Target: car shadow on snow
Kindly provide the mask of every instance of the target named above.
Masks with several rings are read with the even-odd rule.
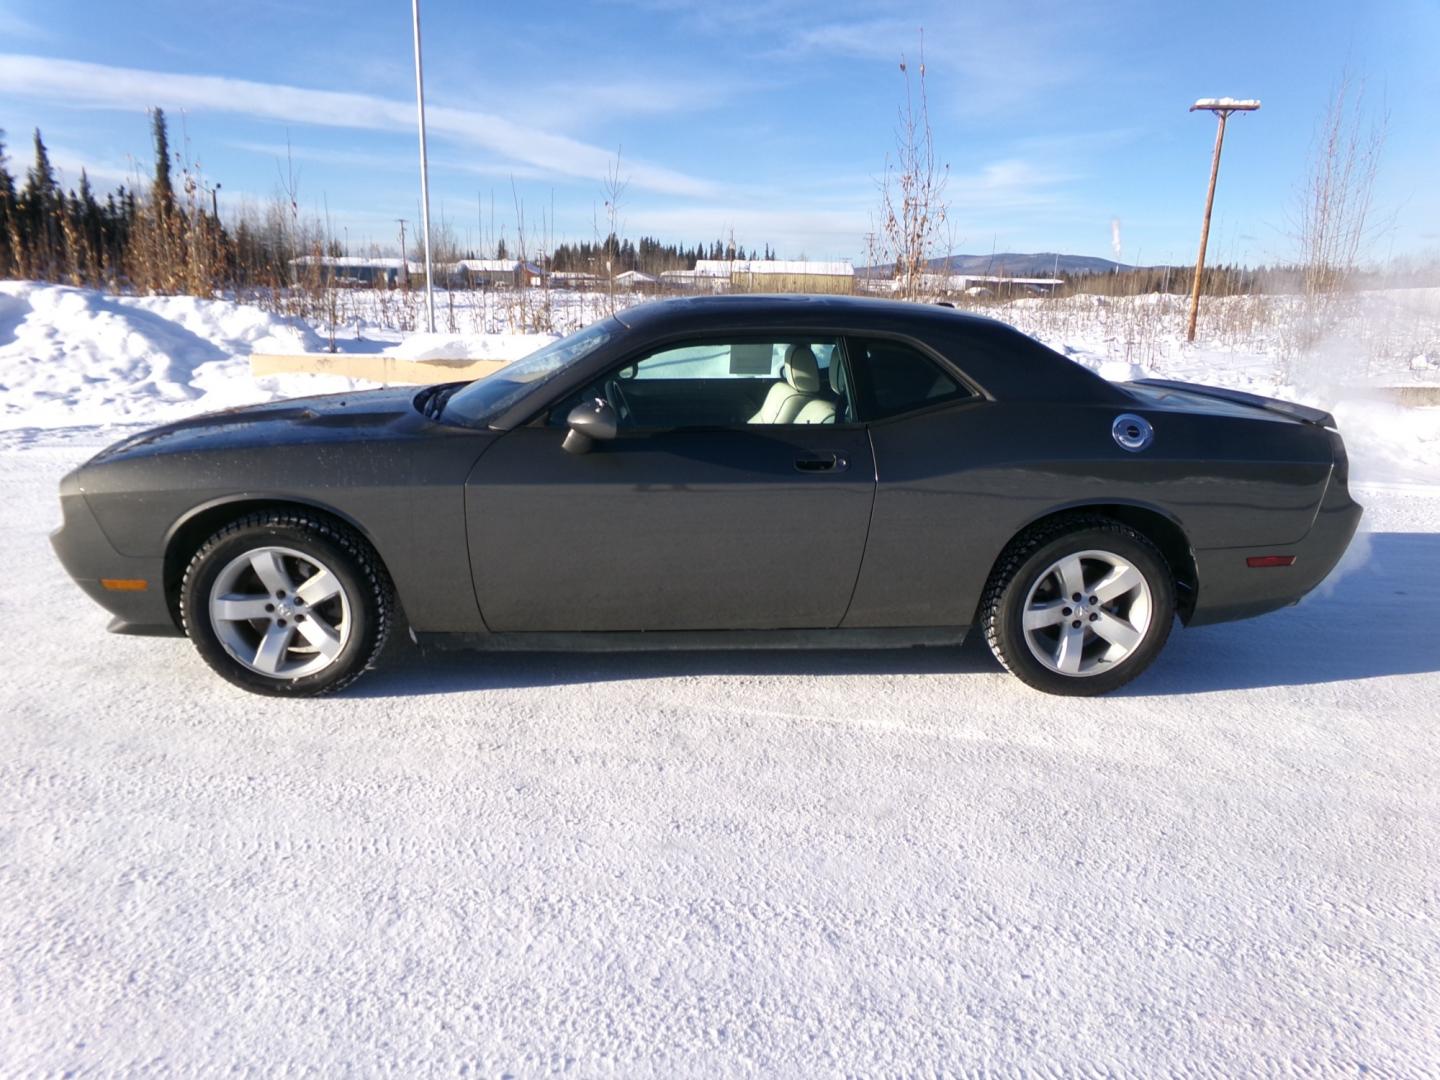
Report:
[[[615,652],[537,652],[430,649],[422,653],[406,641],[387,651],[380,667],[344,693],[346,697],[383,697],[655,679],[707,676],[946,675],[1002,671],[976,634],[960,647],[897,649],[727,649]]]
[[[1338,568],[1300,604],[1256,619],[1191,629],[1176,627],[1167,646],[1150,671],[1119,693],[1138,696],[1205,692],[1346,681],[1397,675],[1440,672],[1440,636],[1435,619],[1440,610],[1440,533],[1359,533]]]
[[[1342,565],[1303,604],[1256,619],[1188,630],[1176,625],[1167,646],[1150,671],[1118,693],[1127,696],[1171,695],[1329,682],[1440,671],[1440,642],[1432,613],[1440,611],[1440,533],[1378,533],[1359,535]],[[384,697],[696,676],[951,675],[995,674],[1002,671],[975,631],[962,647],[883,650],[739,650],[602,653],[542,653],[416,650],[406,640],[391,647],[380,667],[345,696]]]

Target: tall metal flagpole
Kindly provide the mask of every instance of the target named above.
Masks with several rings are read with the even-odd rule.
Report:
[[[429,332],[435,333],[435,310],[434,306],[428,178],[428,156],[427,151],[420,24],[419,0],[412,0],[412,12],[419,134],[420,168],[422,191],[422,223],[426,290],[427,324]]]

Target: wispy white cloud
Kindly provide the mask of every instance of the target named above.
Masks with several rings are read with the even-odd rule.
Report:
[[[565,78],[527,83],[525,94],[516,96],[513,85],[497,84],[492,78],[472,77],[466,80],[465,92],[457,97],[452,91],[449,101],[483,102],[504,100],[507,119],[527,125],[537,125],[555,131],[571,131],[598,123],[612,124],[629,117],[662,117],[703,112],[721,108],[740,95],[755,92],[759,85],[755,79],[743,82],[709,74],[701,80],[682,70],[657,71],[652,64],[643,74],[591,71],[585,80]]]
[[[0,39],[11,40],[23,39],[42,40],[47,39],[52,36],[40,25],[16,12],[9,3],[0,0]]]
[[[952,5],[928,19],[919,11],[874,18],[835,19],[798,28],[785,46],[786,51],[897,64],[903,55],[909,63],[919,65],[922,34],[932,104],[969,118],[1004,116],[1052,104],[1062,90],[1081,81],[1088,70],[1070,38],[1073,21],[1062,9],[1048,9],[1044,18],[1035,18],[1031,10]]]
[[[953,173],[948,179],[944,192],[948,202],[957,210],[972,212],[996,212],[1055,207],[1063,198],[1064,185],[1073,178],[1064,172],[1044,167],[1020,158],[1010,158],[989,163],[972,172]]]
[[[787,256],[847,257],[861,248],[865,234],[872,231],[878,200],[874,179],[854,174],[839,185],[830,177],[817,183],[751,188],[733,202],[675,207],[635,205],[626,213],[632,232],[688,237],[697,233],[706,239],[734,234],[739,243],[769,241]],[[1019,158],[1006,158],[967,171],[953,172],[944,188],[953,227],[946,232],[958,243],[982,235],[988,240],[997,222],[1009,223],[1062,209],[1068,204],[1068,174]]]
[[[637,206],[627,212],[631,233],[677,237],[684,240],[726,238],[733,234],[737,242],[744,245],[770,243],[784,256],[797,257],[802,254],[812,258],[846,258],[857,249],[867,225],[865,214],[858,210],[818,210],[797,206],[767,207],[758,203],[739,205],[690,205],[672,208]]]
[[[303,144],[290,144],[244,140],[225,140],[224,145],[233,149],[270,158],[283,165],[286,161],[334,165],[380,172],[411,173],[417,169],[417,156],[413,154],[405,156],[384,153],[316,147]],[[479,161],[469,158],[451,158],[442,153],[437,154],[432,146],[430,157],[432,171],[458,172],[481,176],[523,179],[542,179],[553,174],[544,169],[509,162]]]
[[[234,113],[278,121],[341,128],[399,132],[414,130],[414,104],[365,94],[321,90],[223,77],[168,73],[17,54],[0,54],[0,90],[23,96],[94,108],[123,109],[157,106]],[[548,133],[490,114],[440,105],[426,110],[431,136],[479,148],[547,174],[594,181],[603,177],[614,153],[570,137]],[[625,166],[633,187],[673,195],[713,196],[719,188],[713,182],[633,158]]]
[[[47,145],[46,149],[48,157],[63,187],[68,189],[78,187],[81,172],[84,171],[92,183],[132,185],[142,174],[137,163],[129,159],[121,161],[100,159],[63,145]]]

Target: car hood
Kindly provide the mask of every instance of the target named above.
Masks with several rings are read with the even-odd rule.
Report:
[[[149,429],[106,448],[92,460],[91,464],[158,454],[236,449],[257,445],[332,443],[372,439],[387,433],[420,427],[426,423],[413,406],[417,388],[401,387],[308,397],[235,408],[203,415]]]

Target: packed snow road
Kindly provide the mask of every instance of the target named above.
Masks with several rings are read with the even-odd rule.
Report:
[[[1088,702],[1042,697],[1002,674],[983,651],[543,657],[418,656],[405,644],[353,691],[335,699],[285,703],[248,696],[213,677],[185,642],[109,637],[104,615],[69,582],[48,549],[58,476],[108,438],[81,431],[15,432],[0,450],[0,617],[6,630],[0,705],[0,1073],[293,1071],[625,1076],[923,1073],[977,1070],[1424,1074],[1440,1060],[1440,734],[1440,489],[1360,486],[1367,530],[1339,575],[1302,606],[1247,623],[1178,632],[1152,671],[1117,696]]]

